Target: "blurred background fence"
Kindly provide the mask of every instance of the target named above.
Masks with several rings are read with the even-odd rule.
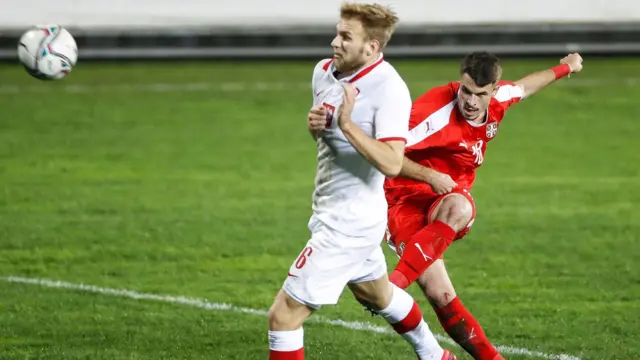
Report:
[[[2,0],[3,10],[0,14],[0,59],[15,60],[17,39],[24,30],[33,24],[56,23],[67,27],[77,39],[82,59],[132,59],[317,58],[331,53],[329,43],[334,35],[340,0],[309,1],[282,0],[277,2],[262,0],[116,0],[107,2],[88,0],[28,1]],[[379,2],[392,5],[400,15],[401,25],[385,54],[394,57],[424,57],[459,56],[471,50],[481,49],[493,51],[503,56],[561,55],[574,50],[593,55],[627,55],[640,53],[640,1],[622,0],[493,0],[420,1],[398,0]]]

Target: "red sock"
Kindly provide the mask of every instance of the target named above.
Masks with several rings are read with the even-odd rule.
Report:
[[[442,308],[435,308],[435,311],[441,324],[450,337],[454,340],[472,356],[476,360],[495,360],[499,354],[487,338],[482,328],[472,315],[464,306],[457,296],[449,304]]]
[[[438,220],[436,220],[415,234],[407,243],[403,253],[396,267],[390,276],[390,281],[397,286],[404,289],[417,280],[420,275],[436,260],[441,257],[444,252],[453,241],[456,234],[455,230],[445,223]]]
[[[304,360],[304,348],[300,348],[300,349],[293,351],[282,351],[270,350],[269,360]]]

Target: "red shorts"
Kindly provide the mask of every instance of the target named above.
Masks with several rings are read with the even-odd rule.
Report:
[[[388,207],[388,224],[386,236],[386,240],[389,246],[393,248],[398,255],[402,256],[405,244],[412,236],[430,223],[434,211],[444,198],[452,193],[457,193],[462,195],[469,200],[472,206],[472,216],[467,226],[462,230],[456,234],[455,240],[463,238],[469,231],[475,219],[476,213],[475,203],[469,191],[465,189],[454,189],[451,193],[443,195],[438,195],[435,193],[422,193],[403,198]]]

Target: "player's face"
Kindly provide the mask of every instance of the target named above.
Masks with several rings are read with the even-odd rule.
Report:
[[[369,57],[375,52],[375,44],[378,41],[369,41],[364,28],[361,22],[356,19],[341,19],[337,26],[337,34],[331,43],[334,53],[334,65],[337,71],[344,72],[355,71],[364,65]]]
[[[491,99],[495,94],[497,82],[481,87],[477,85],[469,75],[464,73],[460,81],[460,90],[458,96],[458,104],[459,110],[467,120],[473,121],[485,115]]]

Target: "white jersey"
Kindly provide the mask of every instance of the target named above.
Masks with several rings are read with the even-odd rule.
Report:
[[[401,140],[406,142],[412,101],[408,87],[396,70],[387,62],[381,56],[376,63],[359,71],[351,76],[340,80],[335,79],[332,59],[326,59],[318,63],[314,70],[312,84],[314,105],[324,105],[328,112],[327,118],[328,122],[327,128],[317,142],[318,150],[318,164],[313,197],[313,218],[344,234],[358,237],[369,236],[379,232],[382,238],[387,219],[387,204],[383,188],[385,176],[359,153],[346,138],[338,125],[337,113],[343,98],[342,83],[351,83],[358,89],[355,105],[351,118],[367,135],[380,141]]]

